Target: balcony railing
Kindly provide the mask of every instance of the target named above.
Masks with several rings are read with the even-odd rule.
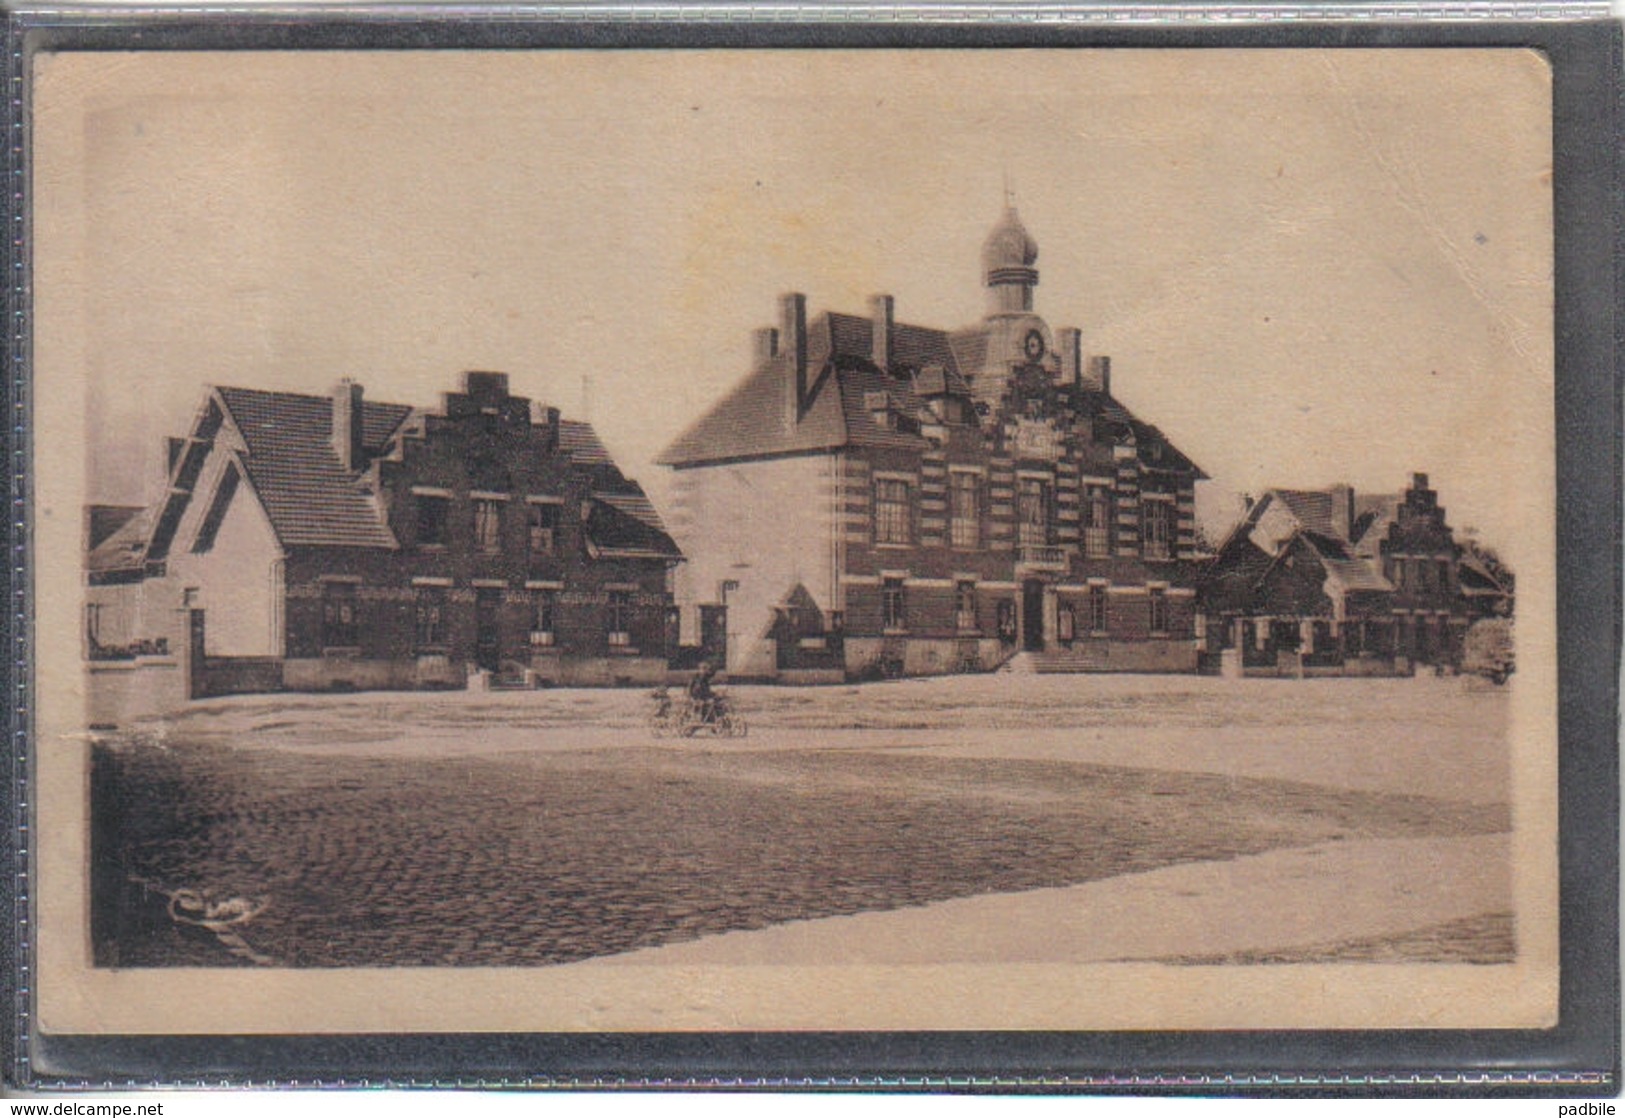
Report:
[[[1068,568],[1067,551],[1063,547],[1031,545],[1023,544],[1018,548],[1018,563],[1032,569],[1063,571]]]

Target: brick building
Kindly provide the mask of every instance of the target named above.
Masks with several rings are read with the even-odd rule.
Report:
[[[1255,502],[1221,547],[1202,581],[1199,598],[1210,661],[1232,672],[1380,674],[1409,671],[1417,664],[1457,664],[1474,597],[1461,578],[1461,550],[1426,475],[1419,473],[1401,495],[1358,495],[1347,485],[1320,491],[1271,489]]]
[[[670,625],[669,573],[681,556],[640,487],[617,469],[590,426],[509,392],[506,374],[466,373],[462,392],[447,393],[436,411],[364,400],[362,386],[346,381],[327,397],[231,388],[210,389],[187,437],[170,440],[165,500],[146,512],[94,511],[88,521],[101,537],[90,552],[86,642],[91,660],[119,660],[128,650],[161,648],[185,657],[191,695],[241,690],[463,686],[474,668],[525,681],[599,683],[663,679]]]
[[[676,471],[671,529],[689,560],[677,574],[685,640],[726,616],[728,671],[740,676],[815,679],[992,669],[1025,650],[1033,667],[1051,670],[1187,671],[1196,668],[1194,484],[1203,474],[1156,429],[1131,414],[1111,393],[1109,359],[1083,357],[1078,329],[1053,330],[1034,310],[1037,247],[1011,208],[987,237],[981,258],[988,310],[980,323],[954,332],[900,322],[890,296],[876,297],[866,316],[827,312],[809,320],[804,295],[784,296],[778,327],[757,331],[750,374],[670,446],[659,461]]]

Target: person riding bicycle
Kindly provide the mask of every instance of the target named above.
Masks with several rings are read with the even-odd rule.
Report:
[[[688,694],[698,721],[704,725],[715,721],[719,711],[720,695],[711,687],[716,668],[707,660],[701,664],[698,671],[689,683]]]
[[[666,686],[662,685],[655,688],[651,693],[651,698],[655,701],[656,707],[654,718],[659,719],[666,719],[671,715],[672,699]]]

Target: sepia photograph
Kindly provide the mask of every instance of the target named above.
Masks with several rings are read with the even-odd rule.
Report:
[[[33,56],[37,687],[39,1014],[44,1029],[75,1033],[773,1030],[1547,1028],[1558,1011],[1556,481],[1552,69],[1538,51],[1491,49],[42,51]]]

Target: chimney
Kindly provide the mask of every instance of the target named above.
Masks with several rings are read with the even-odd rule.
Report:
[[[890,372],[893,350],[894,324],[894,298],[889,295],[877,295],[870,299],[872,327],[872,347],[871,360],[883,371]]]
[[[1097,355],[1090,357],[1088,364],[1088,372],[1084,379],[1086,386],[1107,394],[1111,393],[1111,360],[1109,356]]]
[[[1057,338],[1060,364],[1060,384],[1070,385],[1080,389],[1084,387],[1083,368],[1081,354],[1081,332],[1078,328],[1067,327],[1059,330]]]
[[[556,453],[558,446],[560,427],[560,409],[537,401],[529,401],[529,421],[532,427],[540,429],[539,437],[542,445],[548,453]]]
[[[1419,492],[1427,490],[1429,486],[1429,476],[1425,473],[1418,472],[1413,474],[1412,489]]]
[[[331,438],[333,448],[345,470],[361,469],[363,452],[363,387],[359,384],[345,377],[333,390]]]
[[[484,402],[493,402],[509,396],[509,379],[508,374],[501,372],[470,370],[462,374],[463,393]],[[358,401],[360,390],[359,385],[356,389]]]
[[[1330,517],[1333,528],[1342,539],[1351,540],[1352,526],[1354,522],[1354,489],[1344,482],[1329,487],[1328,492],[1331,498],[1331,512]]]
[[[791,293],[781,297],[780,351],[792,355],[793,367],[786,381],[785,406],[786,428],[793,430],[799,422],[807,396],[807,361],[808,357],[806,313],[806,296],[800,293]]]
[[[752,332],[752,367],[754,368],[764,364],[778,354],[779,333],[775,328],[767,327],[758,329]]]

